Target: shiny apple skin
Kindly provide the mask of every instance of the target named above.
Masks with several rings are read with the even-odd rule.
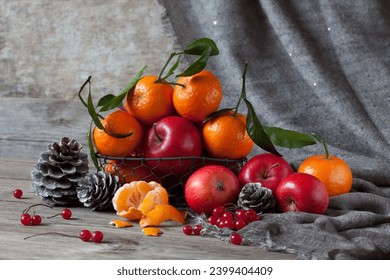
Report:
[[[310,174],[302,173],[294,173],[282,180],[276,192],[275,198],[280,212],[295,211],[319,214],[324,214],[328,208],[329,202],[329,197],[325,185],[318,179]]]

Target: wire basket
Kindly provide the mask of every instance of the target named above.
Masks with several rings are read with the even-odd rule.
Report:
[[[228,168],[237,175],[240,170],[246,161],[246,158],[236,160],[212,158],[208,157],[179,157],[155,158],[133,157],[122,158],[116,157],[109,157],[97,155],[98,162],[101,169],[119,177],[120,184],[124,184],[135,180],[156,181],[166,188],[169,196],[170,204],[177,207],[187,207],[184,195],[184,187],[187,180],[193,172],[204,166],[211,165],[221,165]]]

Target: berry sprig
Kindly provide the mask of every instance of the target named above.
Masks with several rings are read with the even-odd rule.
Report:
[[[53,209],[53,207],[49,205],[43,204],[35,204],[25,208],[22,212],[22,214],[20,220],[23,225],[28,226],[33,225],[31,226],[40,225],[42,221],[42,217],[34,212],[31,216],[28,212],[33,208],[37,206],[44,206]],[[48,219],[61,215],[63,219],[69,220],[72,216],[72,212],[70,209],[66,208],[61,211],[61,212],[46,218]]]
[[[80,239],[85,242],[87,242],[91,241],[95,243],[101,243],[104,237],[103,233],[100,231],[94,231],[92,234],[89,230],[85,229],[81,231],[78,236],[65,234],[63,233],[55,232],[51,232],[41,233],[25,237],[24,240],[35,237],[45,235],[58,235],[68,237],[76,238]]]
[[[20,220],[23,225],[28,226],[33,225],[33,226],[41,224],[42,220],[41,216],[37,214],[35,214],[35,210],[32,216],[28,213],[31,209],[37,206],[44,206],[53,209],[53,207],[45,204],[35,204],[25,208],[22,212],[22,214]]]
[[[47,217],[47,219],[50,219],[55,217],[61,215],[63,219],[67,220],[71,219],[72,215],[72,211],[70,209],[66,208],[64,209],[60,212],[52,216]]]

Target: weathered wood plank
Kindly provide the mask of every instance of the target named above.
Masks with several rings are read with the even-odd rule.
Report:
[[[12,97],[2,98],[0,105],[0,157],[6,157],[28,159],[38,159],[41,152],[46,150],[48,145],[53,142],[58,141],[65,136],[73,138],[80,142],[84,147],[84,152],[88,153],[87,137],[90,121],[90,117],[78,98],[75,96],[70,100],[62,100],[45,98],[41,99],[33,98],[18,98]]]
[[[136,222],[133,228],[118,229],[108,223],[117,217],[114,212],[95,212],[83,207],[72,207],[73,218],[67,221],[59,217],[48,220],[44,218],[41,226],[22,226],[19,221],[22,210],[33,204],[42,202],[30,189],[30,174],[34,161],[0,158],[0,218],[0,259],[111,259],[115,260],[132,259],[278,259],[295,259],[294,255],[266,251],[256,247],[238,246],[227,244],[217,239],[195,236],[187,237],[182,232],[182,226],[174,223],[166,223],[160,227],[164,233],[159,237],[145,237]],[[103,244],[96,244],[89,242],[83,242],[79,239],[54,235],[45,235],[23,240],[27,236],[38,233],[57,232],[77,236],[82,229],[101,230],[105,236]],[[45,217],[63,210],[60,206],[52,210],[45,207],[37,207],[36,212]],[[23,189],[25,193],[24,198],[19,200],[13,198],[12,191],[17,187]]]

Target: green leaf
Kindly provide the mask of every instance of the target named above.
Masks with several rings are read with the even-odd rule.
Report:
[[[122,104],[123,99],[125,98],[128,91],[135,86],[137,82],[138,82],[144,71],[147,66],[144,66],[137,74],[134,78],[119,94],[119,95],[114,98],[113,98],[103,106],[100,110],[100,112],[108,111],[113,109],[117,107]]]
[[[109,102],[114,98],[115,98],[115,95],[111,94],[106,94],[108,95],[103,96],[98,102],[97,106],[99,107],[103,106]]]
[[[277,146],[289,148],[301,148],[309,145],[313,145],[317,143],[312,137],[306,134],[299,132],[276,127],[269,127],[263,126],[265,132],[273,143]]]
[[[277,155],[282,156],[276,149],[275,147],[266,133],[256,114],[254,109],[252,105],[247,99],[243,98],[243,99],[247,106],[248,111],[246,125],[247,132],[250,137],[254,142],[255,144],[264,150]]]
[[[94,147],[91,135],[92,123],[92,121],[90,127],[88,134],[88,144],[90,152],[90,156],[94,165],[99,172],[100,168],[98,162],[97,157],[94,151]]]
[[[211,48],[209,46],[198,59],[194,62],[186,69],[185,69],[183,73],[176,75],[176,77],[191,76],[196,74],[203,70],[206,67],[207,63],[209,57],[211,52]]]
[[[89,114],[91,117],[93,121],[96,126],[97,127],[103,130],[105,129],[100,121],[99,117],[95,110],[95,108],[92,101],[91,91],[89,91],[87,102],[87,106]]]
[[[218,55],[219,51],[215,43],[212,39],[206,38],[201,38],[192,42],[184,49],[184,53],[186,54],[193,55],[201,55],[209,48],[211,48],[210,56]]]

